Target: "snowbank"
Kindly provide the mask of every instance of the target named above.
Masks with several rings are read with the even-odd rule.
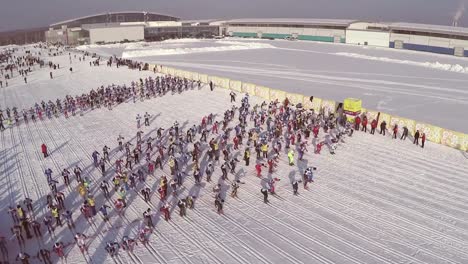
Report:
[[[454,72],[463,73],[468,73],[468,67],[463,66],[459,64],[447,64],[436,62],[419,62],[415,61],[405,60],[394,59],[386,57],[377,57],[354,53],[340,52],[334,54],[336,55],[355,58],[371,60],[375,61],[379,61],[395,63],[417,66],[435,69]]]
[[[220,41],[216,43],[225,44],[230,44],[227,46],[218,46],[204,47],[182,48],[157,48],[145,50],[141,50],[127,51],[123,52],[122,58],[129,58],[142,57],[157,56],[176,55],[198,53],[210,52],[231,51],[243,50],[260,49],[271,49],[276,48],[270,44],[251,42],[253,43],[232,42],[224,41]]]

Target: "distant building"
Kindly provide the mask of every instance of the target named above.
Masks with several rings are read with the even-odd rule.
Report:
[[[51,24],[49,28],[45,33],[45,41],[53,43],[61,43],[67,45],[74,45],[90,43],[94,43],[117,42],[126,40],[131,41],[140,40],[144,40],[144,24],[150,22],[179,21],[180,19],[176,17],[149,12],[111,12],[72,19]]]

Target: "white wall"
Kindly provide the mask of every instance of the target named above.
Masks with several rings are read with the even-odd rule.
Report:
[[[94,43],[99,42],[118,42],[127,39],[130,41],[143,40],[144,38],[144,26],[126,26],[124,27],[115,27],[95,28],[89,30],[90,36],[90,42],[94,44]]]
[[[403,34],[398,34],[392,33],[390,37],[390,41],[400,40],[406,43],[435,46],[440,47],[450,48],[459,47],[463,47],[468,50],[468,41],[466,40],[451,39],[434,37],[422,36],[411,35]]]
[[[368,31],[354,30],[348,30],[350,29],[346,30],[346,43],[349,44],[357,44],[364,45],[365,41],[370,46],[390,47],[389,46],[390,36],[389,32]]]

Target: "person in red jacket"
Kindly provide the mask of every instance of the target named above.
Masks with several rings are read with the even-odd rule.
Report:
[[[47,148],[48,147],[44,144],[41,145],[41,150],[44,156],[45,159],[48,155]]]
[[[397,138],[398,130],[398,126],[396,123],[393,128],[393,139],[396,139]]]
[[[378,123],[377,120],[374,119],[371,123],[371,129],[370,134],[374,135],[375,131],[376,128]]]
[[[424,148],[425,140],[426,142],[426,137],[425,133],[423,133],[421,139],[421,143],[422,143],[421,147]]]
[[[361,119],[358,115],[355,119],[355,130],[358,131],[359,131],[361,122]]]
[[[261,170],[262,164],[259,163],[255,165],[256,173],[257,173],[257,177],[261,177],[261,172],[262,168]]]
[[[368,121],[366,116],[364,116],[362,122],[362,132],[363,130],[366,134],[367,130],[367,127]]]

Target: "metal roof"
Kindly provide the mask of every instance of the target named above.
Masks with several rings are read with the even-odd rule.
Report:
[[[139,13],[146,14],[144,13],[150,14],[164,16],[171,17],[177,19],[181,19],[179,18],[171,15],[156,13],[152,12],[138,11],[120,11],[116,12],[109,12],[96,14],[80,17],[62,21],[51,24],[50,27],[52,27],[56,26],[73,22],[79,20],[89,18],[106,15],[111,14],[126,14],[130,13],[139,14]]]
[[[324,25],[343,26],[348,27],[351,23],[356,22],[356,20],[344,19],[320,19],[302,18],[304,19],[298,18],[256,18],[252,19],[239,19],[227,20],[225,24],[238,24],[236,23],[243,24],[285,24],[308,25]]]
[[[418,23],[407,23],[399,22],[397,23],[390,23],[389,26],[391,30],[401,30],[412,31],[432,33],[450,34],[455,35],[468,35],[468,28],[460,27],[449,26],[439,25],[417,24]]]

